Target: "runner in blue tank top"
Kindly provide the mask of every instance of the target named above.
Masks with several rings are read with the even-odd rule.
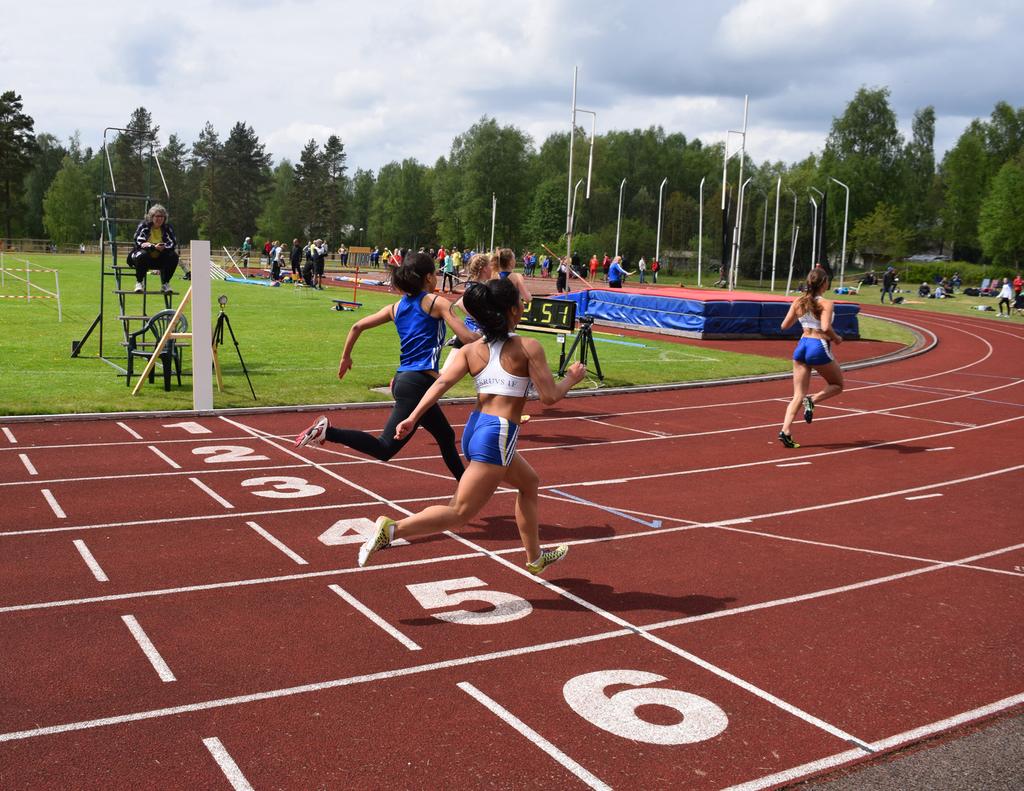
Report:
[[[348,333],[338,370],[339,380],[353,367],[352,351],[362,331],[391,322],[395,324],[400,340],[400,362],[391,386],[395,404],[384,428],[378,437],[362,431],[332,427],[325,416],[320,417],[296,438],[295,446],[320,445],[327,441],[343,444],[382,461],[388,461],[402,449],[416,429],[396,440],[396,427],[411,414],[422,397],[438,378],[438,362],[447,324],[463,342],[469,343],[476,337],[453,315],[448,300],[433,294],[437,280],[432,257],[422,253],[412,253],[394,273],[394,283],[406,293],[400,300],[355,323]],[[439,406],[435,405],[417,421],[437,440],[443,459],[455,478],[460,479],[465,469],[455,444],[455,434]]]

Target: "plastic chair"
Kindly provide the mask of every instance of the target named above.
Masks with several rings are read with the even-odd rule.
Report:
[[[158,312],[148,319],[142,328],[128,335],[127,364],[126,384],[130,387],[133,376],[134,362],[136,358],[149,360],[167,329],[176,311],[168,309]],[[181,386],[182,346],[177,339],[170,337],[159,355],[162,366],[165,392],[170,390],[172,365],[177,376],[178,385]],[[187,318],[183,315],[178,318],[175,332],[188,332]],[[155,365],[149,376],[150,383],[154,381]]]

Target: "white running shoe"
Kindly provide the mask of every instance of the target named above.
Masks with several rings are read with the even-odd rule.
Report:
[[[389,547],[391,543],[390,534],[390,530],[396,521],[384,516],[382,516],[377,519],[375,526],[375,531],[360,548],[358,555],[358,567],[365,567],[371,555],[378,551]]]
[[[144,291],[144,284],[140,282],[137,282],[133,290],[135,294],[136,293],[140,293]]]
[[[310,426],[296,437],[294,444],[295,448],[312,445],[323,445],[326,439],[326,432],[329,427],[329,422],[326,417],[321,416]]]

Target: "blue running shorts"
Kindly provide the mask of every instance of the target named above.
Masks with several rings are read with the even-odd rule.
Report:
[[[506,467],[510,464],[513,458],[519,431],[519,425],[503,418],[473,410],[467,422],[462,435],[462,453],[468,460]]]
[[[793,360],[812,366],[826,365],[834,360],[830,350],[830,343],[823,339],[805,336],[801,338],[793,355]]]

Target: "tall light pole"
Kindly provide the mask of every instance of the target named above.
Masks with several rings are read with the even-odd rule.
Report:
[[[579,188],[583,183],[584,179],[579,179],[576,184],[572,192],[572,196],[569,223],[569,232],[567,236],[567,257],[571,258],[572,252],[572,229],[574,224],[575,218],[576,199],[578,194]]]
[[[567,239],[567,255],[571,255],[572,238],[575,207],[575,198],[572,173],[576,121],[577,113],[582,112],[591,114],[593,118],[588,170],[586,197],[590,197],[594,142],[596,134],[596,112],[577,108],[576,100],[578,75],[578,66],[574,66],[570,126],[569,164],[568,171],[566,235]]]
[[[772,265],[771,286],[771,291],[774,293],[776,272],[778,227],[780,203],[781,183],[781,175],[777,180],[777,184],[775,208],[773,243]]]
[[[659,190],[659,200],[658,217],[656,237],[656,247],[655,260],[658,261],[660,267],[660,245],[662,218],[663,192],[669,178],[665,177],[661,183]]]
[[[812,197],[811,201],[814,206],[814,219],[812,231],[812,245],[811,268],[813,269],[816,264],[821,262],[817,260],[818,252],[818,204]],[[824,193],[816,188],[812,186],[808,188],[824,199]]]
[[[702,286],[702,253],[703,231],[703,208],[704,204],[703,197],[704,186],[706,177],[702,177],[699,188],[699,220],[698,243],[697,275],[698,287]]]
[[[733,245],[730,261],[728,284],[729,290],[734,290],[739,262],[739,253],[740,237],[742,230],[742,198],[743,176],[745,161],[745,146],[748,122],[749,95],[745,95],[744,102],[744,115],[742,131],[736,133],[741,135],[740,164],[738,178],[738,182],[741,186],[741,192],[737,208],[736,222],[734,226]],[[723,196],[723,209],[724,207],[724,194]]]
[[[812,205],[814,210],[813,213],[812,236],[811,268],[814,269],[815,259],[815,248],[817,232],[817,213],[818,205],[814,197],[810,195],[809,200]]]
[[[733,290],[738,277],[743,215],[743,211],[745,196],[745,189],[753,177],[749,177],[741,183],[738,200],[737,209],[737,221],[734,230],[733,258],[731,264],[730,271],[729,290]]]
[[[762,242],[759,277],[759,288],[763,285],[764,264],[766,241],[767,218],[768,204],[768,197],[766,193],[763,217]]]
[[[794,228],[791,247],[791,251],[789,267],[789,272],[787,280],[786,295],[790,295],[793,272],[795,258],[796,246],[799,234],[799,226],[794,223]]]
[[[840,287],[844,284],[846,253],[847,229],[849,207],[850,191],[848,186],[834,177],[830,177],[832,181],[844,188],[846,193],[845,200],[843,235],[841,258],[840,265]]]
[[[614,256],[617,257],[619,253],[619,245],[621,226],[621,221],[623,197],[623,192],[627,179],[623,178],[620,184],[619,198],[616,235],[615,240],[615,249]]]
[[[496,193],[492,193],[492,219],[491,228],[490,245],[489,249],[492,253],[494,250],[494,242],[496,218]]]

